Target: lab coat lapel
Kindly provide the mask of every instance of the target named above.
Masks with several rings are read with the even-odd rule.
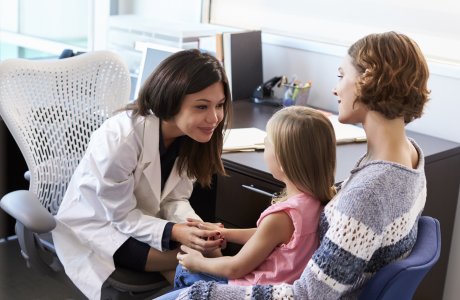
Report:
[[[178,183],[181,178],[178,173],[177,168],[177,164],[178,160],[176,158],[176,160],[169,176],[165,184],[165,186],[162,194],[162,198],[163,198],[169,194],[172,190],[173,188],[177,186]]]
[[[152,116],[145,117],[144,134],[144,145],[143,156],[142,161],[145,167],[143,173],[149,183],[152,190],[156,199],[160,199],[161,189],[161,166],[159,148],[159,124],[160,120],[156,117]]]

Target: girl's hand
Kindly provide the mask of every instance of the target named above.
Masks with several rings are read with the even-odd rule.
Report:
[[[199,272],[200,270],[198,269],[200,265],[200,261],[205,258],[204,257],[199,251],[195,250],[184,245],[180,246],[181,251],[177,254],[177,259],[180,264],[186,269],[193,272]]]
[[[172,231],[172,240],[176,241],[191,248],[199,251],[208,253],[220,248],[224,242],[222,238],[215,238],[221,236],[220,232],[213,230],[200,229],[200,228],[193,226],[189,226],[187,222],[182,224],[174,224]]]

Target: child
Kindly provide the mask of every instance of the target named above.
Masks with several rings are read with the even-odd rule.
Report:
[[[319,245],[318,230],[319,217],[323,207],[335,195],[334,179],[336,155],[335,136],[332,125],[322,113],[306,107],[292,106],[281,110],[274,114],[267,124],[264,158],[272,175],[277,179],[285,183],[285,189],[281,195],[273,200],[273,204],[262,213],[257,223],[257,228],[245,229],[234,229],[220,228],[214,224],[194,222],[200,229],[219,230],[220,234],[226,241],[245,245],[235,256],[225,256],[210,258],[204,257],[200,252],[183,245],[177,257],[179,261],[175,281],[176,287],[182,287],[191,284],[197,276],[181,269],[185,268],[192,272],[202,272],[227,278],[230,284],[245,285],[279,283],[283,282],[292,283],[300,277],[308,261]],[[204,273],[199,279],[216,280]],[[226,281],[218,278],[217,281]]]

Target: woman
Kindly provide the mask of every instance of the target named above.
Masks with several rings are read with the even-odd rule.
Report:
[[[320,227],[322,231],[320,246],[311,259],[300,278],[291,285],[255,285],[247,287],[224,285],[201,281],[183,291],[178,292],[180,299],[279,299],[322,299],[357,298],[365,282],[383,266],[408,255],[413,247],[417,234],[417,222],[426,201],[426,182],[424,170],[424,156],[419,146],[405,135],[405,125],[420,116],[428,99],[427,81],[429,74],[426,62],[417,44],[405,35],[392,32],[372,34],[359,40],[351,46],[339,69],[339,82],[332,92],[338,97],[339,109],[339,120],[344,123],[361,123],[367,135],[367,153],[357,162],[348,179],[343,182],[338,193],[327,205],[321,217]]]
[[[140,92],[138,99],[116,115],[106,121],[92,136],[86,152],[72,178],[57,215],[58,225],[53,235],[58,255],[72,281],[91,299],[99,299],[101,286],[117,266],[140,271],[160,271],[171,282],[177,262],[177,244],[183,244],[209,255],[218,250],[222,241],[205,239],[209,236],[215,235],[215,231],[205,230],[186,225],[186,218],[198,218],[188,201],[192,191],[194,179],[203,186],[210,186],[212,175],[216,173],[224,174],[223,164],[220,158],[223,141],[223,133],[231,107],[231,100],[227,78],[219,61],[210,55],[201,53],[197,50],[180,51],[164,60],[147,80]]]

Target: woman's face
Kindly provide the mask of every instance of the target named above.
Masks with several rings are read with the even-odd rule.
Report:
[[[338,108],[339,114],[338,118],[341,123],[361,123],[363,119],[364,106],[358,102],[354,102],[357,96],[356,91],[356,82],[359,76],[357,69],[353,66],[351,57],[347,55],[344,59],[338,70],[338,74],[339,80],[336,86],[333,90],[333,94],[338,97],[339,109]]]
[[[222,82],[217,82],[196,93],[186,95],[182,103],[179,113],[166,123],[173,123],[174,131],[172,137],[186,135],[198,142],[204,143],[210,140],[214,131],[218,125],[224,118],[224,111],[225,97],[224,88]]]

